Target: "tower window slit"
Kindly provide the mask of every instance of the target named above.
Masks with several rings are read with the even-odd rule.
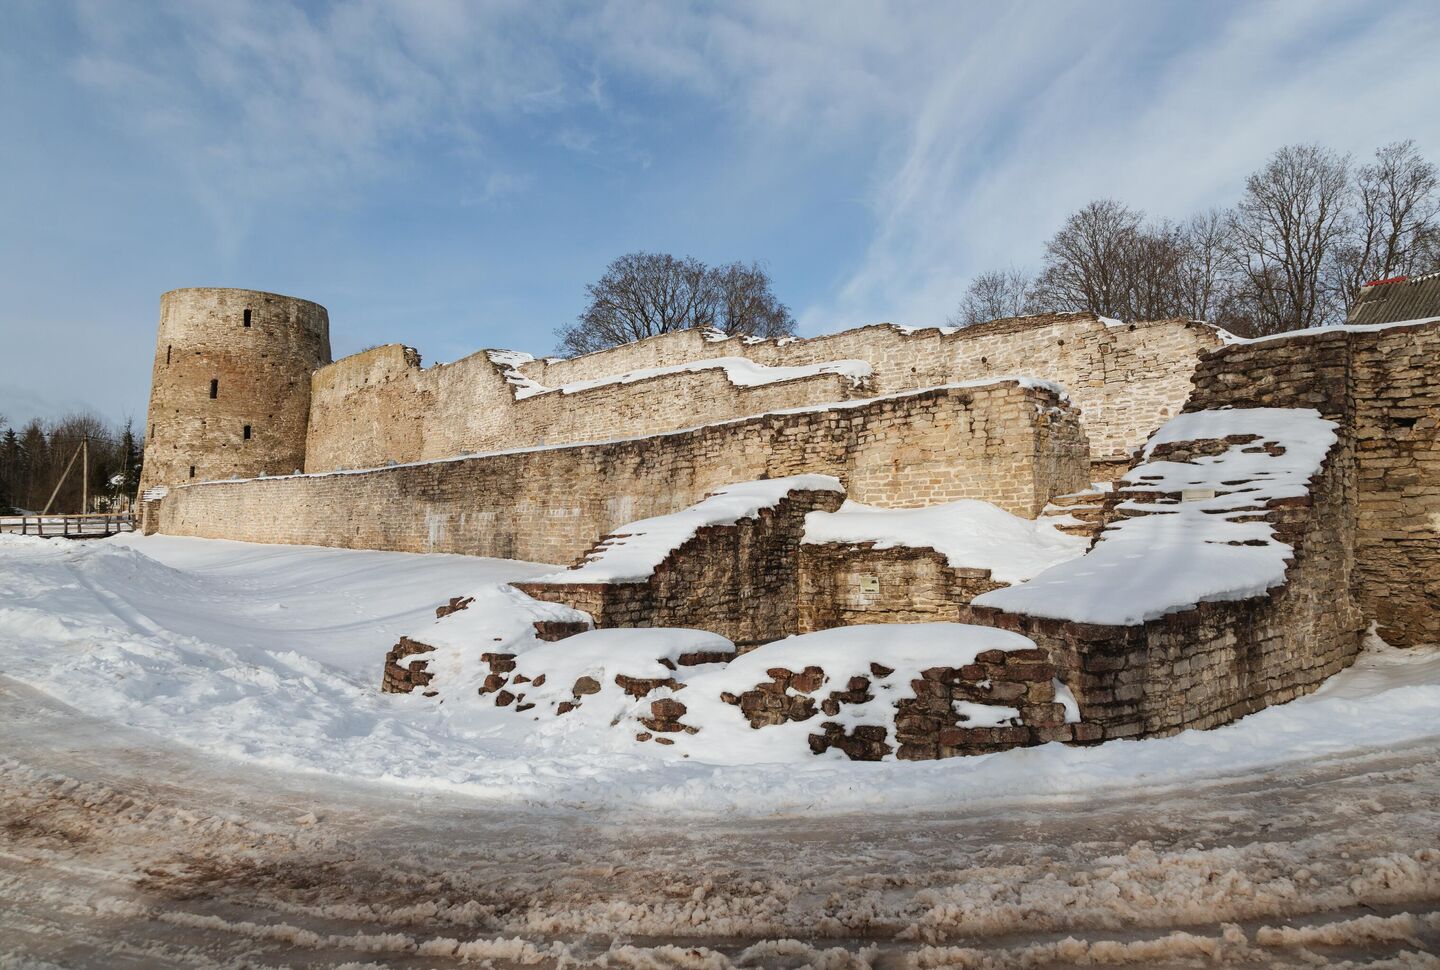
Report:
[[[243,425],[243,440],[250,440],[252,436],[252,430],[251,425]]]
[[[215,400],[218,396],[218,379],[212,379],[210,383],[209,392],[209,397]]]
[[[251,309],[247,308],[243,312],[243,326],[247,328],[251,327],[252,321],[252,313]]]
[[[167,349],[166,360],[167,366],[171,363],[171,359],[172,355],[173,345],[167,345]]]
[[[194,479],[196,472],[196,467],[192,465],[193,466],[189,466],[189,477]]]

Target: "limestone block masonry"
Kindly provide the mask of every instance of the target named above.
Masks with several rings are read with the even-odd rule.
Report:
[[[589,614],[597,627],[676,627],[701,629],[717,633],[743,648],[765,643],[801,632],[797,620],[797,585],[805,518],[811,511],[836,511],[844,499],[839,492],[819,490],[793,490],[772,507],[761,508],[756,516],[735,523],[704,526],[656,565],[652,574],[643,581],[580,583],[551,582],[543,579],[512,584],[535,599],[561,603]]]
[[[944,555],[931,548],[913,547],[875,548],[875,543],[803,543],[798,554],[797,633],[807,633],[836,627],[870,623],[958,622],[962,607],[978,595],[1007,585],[993,579],[989,569],[952,567]]]
[[[859,502],[890,507],[918,507],[969,498],[989,501],[1016,514],[1033,518],[1053,496],[1080,489],[1089,476],[1088,447],[1076,410],[1047,388],[1012,380],[971,387],[944,387],[812,409],[765,414],[690,430],[621,441],[523,450],[361,471],[206,483],[172,488],[160,504],[158,530],[167,534],[417,552],[450,552],[558,563],[572,563],[603,535],[636,520],[676,512],[729,483],[810,473],[835,475]]]
[[[195,288],[174,290],[163,295],[145,437],[142,489],[200,480],[289,473],[304,467],[312,372],[331,361],[326,308],[306,300],[242,289]]]
[[[1304,499],[1278,503],[1264,515],[1293,553],[1283,585],[1244,600],[1209,602],[1133,626],[1111,626],[1032,616],[975,606],[962,608],[961,620],[1022,632],[1046,650],[1076,692],[1083,718],[1109,738],[1165,735],[1189,728],[1210,728],[1309,692],[1355,660],[1366,621],[1375,620],[1381,636],[1398,646],[1440,642],[1440,390],[1433,375],[1440,350],[1440,325],[1431,324],[1322,330],[1232,345],[1204,357],[1187,410],[1266,407],[1311,408],[1338,427],[1338,437]],[[1161,460],[1186,461],[1186,442],[1156,453]]]
[[[317,371],[313,380],[306,472],[351,469],[536,445],[593,441],[667,432],[713,421],[967,381],[1021,375],[1060,383],[1080,410],[1100,476],[1127,463],[1130,453],[1183,406],[1197,357],[1221,344],[1215,328],[1179,319],[1125,324],[1075,313],[1000,320],[960,330],[912,329],[880,324],[807,339],[724,338],[703,330],[679,331],[567,360],[536,360],[507,351],[482,351],[455,362],[423,368],[417,351],[397,344],[367,350]],[[865,361],[871,374],[860,381],[835,373],[817,373],[748,386],[731,383],[721,367],[663,373],[645,372],[738,358],[761,367],[814,367],[840,361]]]

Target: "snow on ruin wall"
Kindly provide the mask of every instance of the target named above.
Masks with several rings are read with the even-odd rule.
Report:
[[[561,563],[572,561],[606,532],[638,519],[675,512],[728,483],[806,473],[835,474],[858,502],[889,507],[917,507],[966,498],[982,499],[1032,518],[1052,496],[1075,490],[1086,482],[1088,447],[1076,412],[1044,387],[1004,381],[973,387],[936,388],[834,407],[762,415],[675,433],[614,442],[535,449],[355,472],[206,483],[172,489],[160,503],[159,532],[178,535],[419,552],[452,552]]]
[[[567,394],[549,393],[517,400],[505,368],[483,351],[455,363],[424,368],[398,344],[369,351],[321,369],[314,376],[306,471],[361,467],[548,443],[603,440],[622,435],[651,434],[734,417],[997,376],[1026,375],[1065,385],[1081,412],[1096,462],[1120,462],[1183,405],[1198,355],[1220,344],[1213,327],[1179,320],[1120,325],[1083,313],[999,320],[959,331],[913,330],[882,324],[806,339],[720,339],[699,330],[678,332],[571,359],[514,363],[518,377],[550,388],[647,369],[738,356],[766,366],[804,366],[843,360],[869,361],[874,374],[861,387],[835,373],[752,387],[735,387],[719,369],[664,375]]]
[[[645,578],[573,582],[562,573],[512,584],[535,599],[562,604],[588,613],[597,628],[630,627],[676,627],[706,630],[718,634],[742,647],[773,641],[802,631],[796,619],[801,544],[807,515],[814,510],[835,511],[843,502],[843,493],[809,486],[789,488],[778,501],[734,522],[705,525],[664,557]],[[590,555],[604,557],[603,543]]]
[[[1433,376],[1440,345],[1440,324],[1373,329],[1335,328],[1229,346],[1202,359],[1187,410],[1264,407],[1312,408],[1337,425],[1337,439],[1303,501],[1286,502],[1268,514],[1279,539],[1295,548],[1284,585],[1251,599],[1210,603],[1131,626],[1106,626],[968,606],[961,618],[1022,632],[1047,649],[1075,688],[1084,719],[1101,727],[1106,738],[1169,734],[1187,728],[1210,728],[1313,690],[1355,659],[1366,620],[1377,619],[1382,637],[1401,645],[1440,641],[1440,444],[1440,393]]]
[[[1355,594],[1367,616],[1378,621],[1380,636],[1397,645],[1440,642],[1440,381],[1435,380],[1440,352],[1440,323],[1422,325],[1327,329],[1296,336],[1234,345],[1205,358],[1196,374],[1196,400],[1217,399],[1236,406],[1313,406],[1348,430],[1357,461]]]
[[[1266,516],[1276,527],[1275,537],[1296,550],[1284,583],[1259,596],[1238,600],[1204,603],[1139,624],[1112,626],[1010,613],[975,605],[962,609],[961,619],[1020,632],[1045,648],[1078,699],[1082,718],[1100,730],[1104,739],[1170,735],[1186,729],[1209,729],[1307,693],[1352,663],[1358,652],[1365,619],[1349,591],[1355,546],[1354,518],[1355,468],[1353,452],[1343,439],[1332,449],[1305,502],[1285,505]],[[1160,568],[1140,561],[1136,569]]]

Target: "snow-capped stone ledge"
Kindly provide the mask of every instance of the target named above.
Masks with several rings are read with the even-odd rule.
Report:
[[[704,528],[735,525],[742,520],[753,520],[799,491],[830,492],[843,496],[845,490],[838,479],[828,475],[800,475],[781,478],[731,484],[719,489],[698,503],[675,513],[629,523],[620,531],[604,537],[577,565],[567,570],[538,577],[530,582],[540,584],[634,583],[648,580],[660,565]]]
[[[515,400],[521,400],[543,394],[575,394],[602,387],[629,384],[664,376],[715,370],[721,371],[732,386],[740,388],[758,387],[770,384],[804,379],[827,374],[837,374],[849,379],[851,387],[864,388],[874,372],[872,365],[866,360],[846,359],[799,366],[779,366],[760,364],[744,357],[720,357],[658,367],[644,368],[618,374],[570,383],[554,387],[546,387],[525,376],[513,366],[506,368],[507,381],[515,387]]]
[[[538,599],[565,604],[590,615],[599,627],[687,626],[715,630],[742,644],[765,642],[795,632],[798,552],[807,512],[839,508],[845,494],[837,478],[824,475],[801,475],[726,486],[693,506],[673,514],[634,522],[603,538],[577,566],[516,584],[517,588]]]
[[[1163,426],[1146,445],[1142,461],[1117,484],[1119,518],[1105,529],[1091,553],[1055,566],[1022,583],[978,597],[974,605],[1077,622],[1120,626],[1141,623],[1206,602],[1235,600],[1258,596],[1283,583],[1294,549],[1276,537],[1275,525],[1264,518],[1279,502],[1305,500],[1310,484],[1337,438],[1336,425],[1312,409],[1246,408],[1183,413]]]

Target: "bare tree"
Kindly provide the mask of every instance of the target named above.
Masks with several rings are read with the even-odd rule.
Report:
[[[753,261],[748,265],[737,262],[713,270],[714,286],[719,295],[720,302],[717,319],[711,324],[726,333],[770,337],[786,336],[794,333],[796,325],[787,305],[781,302],[772,291],[770,278],[762,265]]]
[[[1239,277],[1237,296],[1253,319],[1256,333],[1273,333],[1316,326],[1331,321],[1337,315],[1331,289],[1327,287],[1327,272],[1348,231],[1349,158],[1317,145],[1293,145],[1280,148],[1263,167],[1247,179],[1245,192],[1230,221],[1233,265]]]
[[[948,321],[952,326],[965,327],[992,320],[1023,315],[1032,311],[1034,302],[1034,278],[1024,270],[1012,268],[1007,270],[994,270],[981,273],[971,281],[957,309]]]
[[[590,301],[575,323],[558,331],[560,351],[573,355],[585,354],[652,336],[695,327],[715,327],[728,333],[773,336],[793,333],[795,325],[787,307],[771,293],[769,277],[759,263],[712,268],[692,257],[678,258],[668,254],[635,252],[615,259],[598,282],[586,285]]]
[[[1126,296],[1116,315],[1126,319],[1150,320],[1168,318],[1184,314],[1182,271],[1186,256],[1183,228],[1166,220],[1148,225],[1129,235],[1121,257],[1120,277]]]
[[[1430,270],[1440,246],[1440,182],[1434,165],[1422,157],[1412,140],[1388,144],[1375,152],[1375,163],[1358,168],[1355,179],[1355,213],[1349,238],[1338,248],[1335,279],[1338,290],[1335,297],[1348,313],[1358,292],[1366,282]]]
[[[1193,215],[1180,226],[1179,235],[1182,254],[1177,270],[1177,312],[1193,320],[1210,320],[1216,316],[1226,297],[1230,283],[1227,258],[1229,214],[1219,209],[1212,208]]]
[[[1131,288],[1125,270],[1144,216],[1113,199],[1102,199],[1090,203],[1070,217],[1046,245],[1044,267],[1037,283],[1037,299],[1049,309],[1089,310],[1111,316],[1125,316]]]

